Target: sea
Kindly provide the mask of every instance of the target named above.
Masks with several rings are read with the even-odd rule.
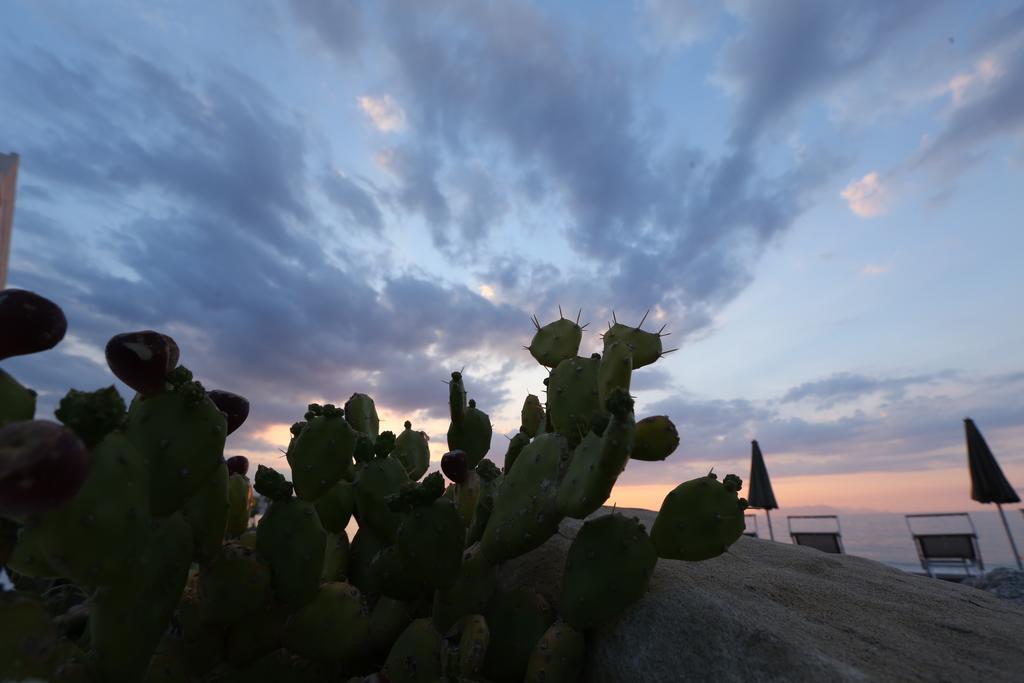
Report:
[[[773,510],[771,516],[776,541],[790,543],[789,524],[796,531],[833,531],[838,526],[845,553],[874,560],[911,573],[923,573],[923,568],[917,554],[907,519],[899,513],[828,510],[838,519],[799,519],[796,515],[805,515],[809,511],[802,509],[798,511]],[[1003,524],[997,510],[972,510],[965,516],[911,518],[910,523],[915,533],[971,532],[972,527],[978,538],[978,545],[985,572],[999,567],[1018,568]],[[1004,506],[1004,511],[1019,553],[1024,554],[1024,515],[1021,506]],[[767,539],[769,535],[764,511],[748,511],[757,516],[756,529],[759,538]],[[12,588],[4,572],[0,567],[0,591]],[[357,527],[352,520],[348,530],[351,539]],[[754,522],[747,521],[747,530],[754,530]]]
[[[923,571],[907,520],[903,513],[871,512],[832,510],[838,520],[838,526],[845,553],[878,561],[905,571],[919,573]],[[977,535],[979,552],[986,571],[1000,567],[1018,569],[1002,520],[994,506],[990,509],[972,510],[965,516],[911,518],[909,522],[915,533],[954,533],[971,532],[972,526]],[[836,529],[836,522],[829,519],[787,519],[790,515],[801,514],[782,510],[772,510],[771,520],[776,542],[791,542],[788,525],[792,523],[793,531],[831,531]],[[1024,517],[1020,505],[1004,506],[1004,512],[1019,553],[1024,554]],[[769,535],[764,511],[748,510],[748,514],[756,512],[758,537],[767,539]],[[747,530],[753,530],[753,525],[748,519]]]

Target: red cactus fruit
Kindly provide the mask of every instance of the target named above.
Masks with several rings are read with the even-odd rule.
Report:
[[[249,461],[244,455],[235,455],[226,459],[227,470],[229,475],[236,474],[246,476],[249,468]]]
[[[114,374],[127,385],[142,395],[156,394],[164,390],[166,374],[177,365],[180,353],[177,345],[171,337],[151,330],[117,334],[106,345],[105,354],[108,365]]]
[[[38,420],[12,422],[0,427],[0,513],[15,514],[31,514],[43,512],[59,506],[74,496],[83,485],[89,470],[90,458],[87,448],[75,433],[55,422]]]
[[[53,302],[33,292],[19,289],[5,289],[0,292],[0,360],[15,356],[40,352],[52,348],[64,338],[67,328],[67,320],[61,308]]]
[[[446,453],[442,456],[441,465],[442,472],[452,481],[456,483],[462,483],[466,479],[468,472],[467,456],[465,451],[457,449]]]
[[[227,423],[227,434],[234,432],[245,422],[249,413],[249,403],[247,399],[237,394],[221,390],[210,390],[207,395],[211,400],[226,417]]]

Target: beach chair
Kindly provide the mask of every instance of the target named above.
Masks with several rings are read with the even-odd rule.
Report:
[[[757,516],[754,514],[745,514],[745,530],[742,535],[756,538],[758,537],[757,524]]]
[[[913,539],[923,568],[929,577],[940,578],[936,570],[944,568],[962,570],[966,576],[984,572],[984,566],[979,547],[976,530],[968,513],[932,513],[930,514],[911,514],[905,515],[907,525]],[[971,532],[915,532],[911,520],[926,518],[957,518],[966,518]]]
[[[786,517],[791,539],[795,545],[811,547],[826,553],[841,554],[845,553],[841,537],[841,531],[838,516],[834,515],[795,515]],[[793,531],[793,520],[810,520],[808,519],[823,520],[833,520],[835,524],[835,530],[822,531],[818,530],[810,531]]]

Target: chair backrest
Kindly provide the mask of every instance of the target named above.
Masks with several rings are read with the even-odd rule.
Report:
[[[791,537],[795,544],[814,548],[823,552],[837,554],[843,554],[843,550],[840,539],[839,533],[833,532],[791,532]]]
[[[915,539],[919,546],[922,556],[930,560],[964,560],[975,561],[977,557],[975,546],[975,535],[964,533],[962,534],[924,534],[916,535]]]
[[[977,534],[972,521],[967,513],[905,514],[906,521],[923,567],[930,577],[935,575],[933,569],[940,567],[949,567],[961,569],[968,575],[974,570],[985,571],[978,544]],[[944,518],[948,520],[955,518],[965,518],[971,531],[929,532],[915,532],[910,520],[922,518]]]
[[[745,530],[742,535],[758,538],[757,523],[757,516],[754,514],[745,514]]]
[[[844,549],[842,544],[839,518],[835,515],[795,515],[786,517],[790,535],[794,544],[811,547],[824,552],[836,554],[844,554]],[[835,531],[823,531],[819,530],[809,531],[793,531],[793,520],[831,520],[835,526]]]

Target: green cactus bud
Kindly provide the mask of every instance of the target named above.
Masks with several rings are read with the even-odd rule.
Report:
[[[390,510],[401,513],[406,513],[421,507],[429,506],[437,499],[443,495],[445,486],[443,476],[438,472],[434,472],[419,483],[408,481],[403,483],[398,493],[388,495],[385,500]]]
[[[585,630],[617,617],[645,592],[657,560],[654,547],[639,520],[612,513],[587,521],[578,532],[567,555],[559,602],[559,611],[563,618],[576,629]]]
[[[366,394],[354,393],[345,404],[344,409],[346,419],[353,429],[366,435],[373,441],[377,440],[379,432],[379,420],[373,399]]]
[[[632,459],[647,461],[660,461],[665,459],[675,451],[679,444],[679,436],[675,426],[667,416],[649,416],[636,423],[636,432],[633,449],[630,455]]]
[[[476,471],[482,482],[490,482],[495,480],[500,477],[502,473],[493,462],[487,459],[483,459],[476,467]]]
[[[247,477],[240,474],[230,474],[227,483],[227,517],[225,529],[225,538],[238,538],[248,529],[250,514],[254,504],[252,487]]]
[[[725,480],[729,483],[718,482],[711,474],[681,484],[667,495],[651,530],[651,538],[658,555],[663,558],[696,561],[717,557],[742,535],[744,524],[743,508],[736,495],[736,489],[739,485],[739,478],[728,474]]]
[[[566,359],[575,357],[578,352],[582,337],[583,328],[576,322],[562,317],[541,327],[535,316],[534,321],[536,332],[527,348],[536,361],[543,366],[553,368]]]
[[[374,444],[374,453],[377,458],[384,458],[389,456],[395,448],[396,438],[393,432],[389,431],[384,431],[379,434]]]
[[[483,671],[485,677],[497,683],[510,683],[522,681],[526,673],[530,658],[536,646],[555,619],[555,614],[545,599],[533,591],[526,589],[519,589],[508,592],[499,592],[493,598],[484,615],[490,631],[490,642],[487,650]]]
[[[633,366],[633,360],[631,351],[625,343],[613,343],[605,345],[605,351],[599,363],[598,372],[598,396],[600,405],[605,405],[614,389],[622,389],[628,394]]]
[[[88,448],[93,448],[109,433],[124,426],[127,415],[124,400],[113,385],[91,392],[82,392],[72,389],[61,400],[55,415],[59,421],[78,435]]]
[[[533,438],[540,432],[544,423],[544,410],[537,395],[528,394],[524,402],[521,412],[521,427],[520,431],[525,434],[528,438]]]
[[[504,473],[508,473],[513,465],[516,459],[524,448],[530,443],[530,438],[525,431],[520,431],[510,440],[508,449],[505,456],[504,463]]]
[[[257,493],[274,501],[281,500],[286,500],[292,496],[293,488],[292,484],[284,479],[286,478],[274,469],[262,465],[258,465],[257,471],[254,477],[254,488]]]
[[[452,372],[451,376],[451,380],[448,384],[449,388],[449,404],[451,420],[452,423],[457,423],[462,421],[467,407],[467,395],[461,372]]]

